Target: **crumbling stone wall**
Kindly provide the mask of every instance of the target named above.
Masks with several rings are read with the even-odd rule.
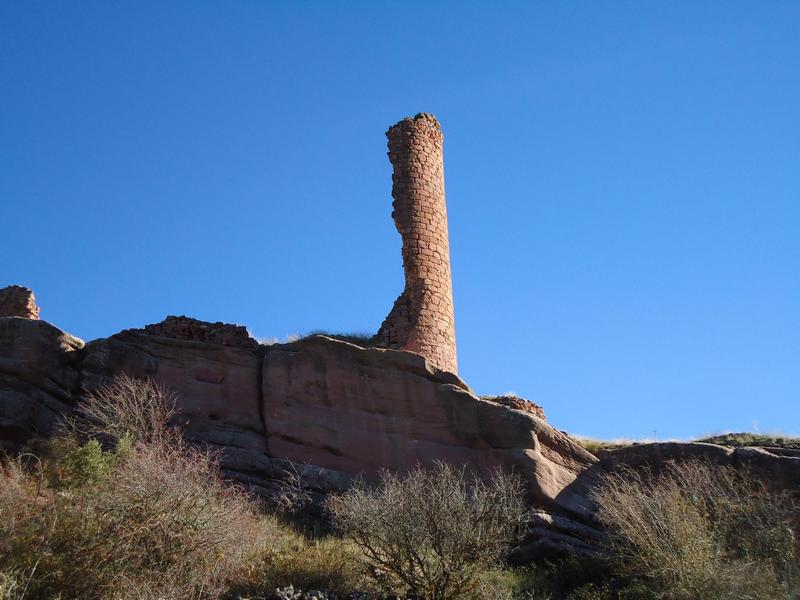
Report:
[[[39,319],[40,310],[37,304],[32,290],[18,285],[13,285],[0,289],[0,317],[19,317],[31,319]]]
[[[244,348],[258,348],[258,342],[251,337],[244,326],[219,322],[211,323],[184,316],[168,316],[163,322],[145,326],[144,331],[149,334],[176,339],[215,343],[227,346],[232,346]]]
[[[397,228],[402,237],[402,252],[405,275],[405,289],[384,321],[376,337],[376,345],[413,351],[424,355],[438,368],[457,373],[457,362],[447,217],[444,187],[443,138],[439,123],[433,115],[421,113],[412,118],[406,118],[390,128],[387,133],[390,162],[393,166],[393,217]]]

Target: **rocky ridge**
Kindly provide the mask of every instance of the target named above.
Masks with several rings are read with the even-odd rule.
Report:
[[[346,489],[357,476],[373,477],[383,468],[401,471],[438,460],[467,465],[480,476],[498,467],[518,472],[526,481],[531,502],[546,512],[577,525],[591,518],[585,476],[598,459],[534,414],[478,398],[457,375],[435,368],[426,358],[413,352],[365,347],[319,335],[280,345],[264,346],[250,339],[242,327],[178,317],[85,343],[44,321],[14,317],[0,317],[0,448],[16,452],[35,439],[50,436],[61,416],[74,409],[89,393],[118,373],[157,380],[175,393],[186,438],[219,450],[223,473],[267,497],[283,495],[287,480],[297,481],[312,500],[308,509],[313,512],[327,492]],[[581,543],[577,538],[561,540],[560,544]]]
[[[0,448],[16,452],[38,437],[48,437],[61,416],[74,409],[88,393],[119,373],[155,379],[175,392],[186,438],[219,450],[223,473],[269,498],[285,493],[287,483],[298,485],[311,500],[308,508],[312,515],[327,492],[346,489],[357,476],[373,477],[382,468],[401,471],[437,460],[467,465],[480,476],[498,467],[519,473],[524,479],[534,511],[529,539],[515,554],[519,563],[554,554],[591,552],[593,542],[603,537],[594,524],[591,491],[602,473],[625,466],[662,465],[670,461],[699,458],[754,471],[780,489],[800,490],[800,456],[776,454],[761,448],[726,448],[710,444],[647,444],[591,455],[568,435],[548,425],[538,407],[522,399],[480,399],[457,375],[437,369],[424,357],[413,352],[365,347],[319,334],[290,343],[264,346],[251,339],[243,327],[174,316],[140,329],[131,329],[86,344],[43,320],[0,315]]]

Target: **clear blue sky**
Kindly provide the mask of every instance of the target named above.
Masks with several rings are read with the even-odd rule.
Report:
[[[513,391],[543,405],[555,427],[597,437],[686,437],[725,430],[800,431],[800,2],[199,2],[103,2],[0,2],[0,285],[19,283],[35,289],[45,319],[87,340],[180,314],[244,324],[258,337],[282,337],[315,329],[375,331],[403,285],[399,239],[390,217],[390,172],[383,132],[401,117],[423,111],[435,113],[444,127],[446,176],[461,375],[482,395]]]

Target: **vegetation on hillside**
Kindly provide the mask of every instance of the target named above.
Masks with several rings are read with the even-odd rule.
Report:
[[[5,461],[0,472],[0,570],[5,576],[6,598],[216,598],[262,554],[267,551],[274,534],[272,524],[261,516],[254,501],[245,492],[223,481],[213,454],[190,446],[166,422],[173,413],[170,397],[157,385],[123,377],[93,396],[53,446],[49,459],[30,461],[27,456]]]
[[[670,466],[658,476],[642,469],[608,475],[595,495],[599,508],[599,518],[609,533],[607,552],[610,567],[623,581],[630,580],[641,592],[635,597],[683,600],[788,600],[800,597],[800,527],[798,507],[789,496],[772,494],[759,482],[728,467],[713,466],[702,462],[687,462]],[[602,590],[611,591],[614,586],[606,582]]]
[[[188,444],[170,424],[176,417],[171,397],[154,383],[121,377],[93,395],[40,457],[25,455],[0,459],[0,600],[263,599],[276,597],[275,589],[292,583],[296,589],[329,591],[379,599],[393,593],[420,600],[476,599],[515,600],[799,600],[800,592],[798,507],[788,497],[772,494],[754,480],[726,469],[694,462],[672,467],[657,475],[644,472],[621,472],[607,477],[596,493],[600,520],[610,534],[593,558],[515,569],[502,565],[504,555],[524,531],[526,514],[520,481],[498,472],[488,481],[476,481],[462,468],[440,464],[403,475],[385,473],[376,486],[363,484],[329,501],[336,534],[317,537],[306,535],[240,488],[222,479],[215,454]]]
[[[615,440],[611,441],[607,440],[600,440],[579,436],[577,436],[572,439],[574,439],[589,452],[596,455],[600,450],[613,450],[629,446],[635,443],[637,443],[629,440]]]
[[[497,566],[523,532],[525,516],[524,487],[518,478],[496,471],[487,483],[469,476],[464,468],[458,469],[444,463],[438,463],[431,469],[416,468],[403,476],[383,471],[378,487],[359,485],[329,501],[335,527],[357,547],[366,573],[379,588],[399,592],[407,596],[432,600],[473,597],[477,594],[484,571]]]

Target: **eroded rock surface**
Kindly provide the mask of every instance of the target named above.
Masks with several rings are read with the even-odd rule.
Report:
[[[15,450],[33,436],[48,437],[59,418],[74,406],[74,393],[78,386],[79,372],[76,365],[83,342],[44,321],[18,317],[0,317],[0,449]]]
[[[25,287],[16,285],[12,285],[7,287],[0,289],[0,317],[17,317],[31,319],[39,319],[40,309],[36,303],[33,291]]]
[[[441,460],[464,466],[483,476],[497,467],[520,474],[526,482],[530,501],[537,509],[527,541],[514,555],[519,562],[556,555],[592,552],[594,542],[603,538],[595,523],[591,492],[602,474],[625,466],[658,468],[670,462],[696,459],[748,469],[777,489],[800,489],[800,457],[759,448],[732,448],[700,443],[643,444],[601,453],[599,459],[544,421],[536,406],[521,399],[480,399],[456,374],[440,370],[419,353],[363,347],[319,334],[283,345],[263,346],[250,339],[243,327],[176,317],[139,329],[132,329],[87,344],[43,321],[17,317],[0,317],[0,442],[5,450],[18,450],[32,438],[49,436],[60,416],[72,410],[88,393],[119,373],[157,380],[175,393],[186,438],[219,450],[224,473],[267,496],[283,493],[288,479],[301,486],[314,502],[321,500],[327,492],[345,490],[357,476],[373,477],[382,469],[400,471]]]
[[[481,396],[482,399],[501,404],[506,407],[530,413],[543,420],[546,420],[545,414],[542,407],[530,401],[512,394],[508,394],[500,396]]]
[[[0,319],[0,435],[8,449],[17,449],[32,437],[50,435],[54,423],[92,391],[118,373],[153,378],[174,392],[187,439],[219,449],[223,472],[268,496],[284,489],[287,476],[293,476],[316,500],[333,490],[345,490],[357,476],[374,476],[383,468],[401,471],[440,459],[464,465],[481,475],[497,467],[518,472],[526,481],[532,502],[564,524],[574,520],[573,532],[592,515],[586,492],[598,460],[533,413],[478,398],[456,374],[438,369],[419,353],[359,346],[320,335],[283,345],[261,346],[248,337],[244,328],[217,323],[212,325],[183,317],[170,317],[162,323],[129,330],[86,344],[45,322],[12,317]],[[558,531],[551,543],[563,545],[567,530],[541,525],[536,536]]]
[[[732,467],[747,473],[764,482],[774,491],[789,491],[800,497],[800,454],[779,448],[745,447],[730,447],[698,442],[662,442],[656,443],[637,444],[612,450],[602,450],[598,453],[601,465],[605,471],[614,471],[623,468],[639,468],[646,467],[656,472],[661,471],[667,464],[698,460],[714,465]]]
[[[585,517],[591,513],[584,491],[588,482],[577,478],[598,461],[566,435],[531,414],[478,398],[461,380],[451,373],[434,369],[422,356],[408,352],[362,348],[320,335],[276,348],[265,355],[263,382],[263,401],[269,454],[350,473],[376,474],[382,468],[403,471],[419,464],[430,464],[437,459],[465,465],[484,475],[497,467],[515,471],[526,479],[534,503],[562,513]]]

